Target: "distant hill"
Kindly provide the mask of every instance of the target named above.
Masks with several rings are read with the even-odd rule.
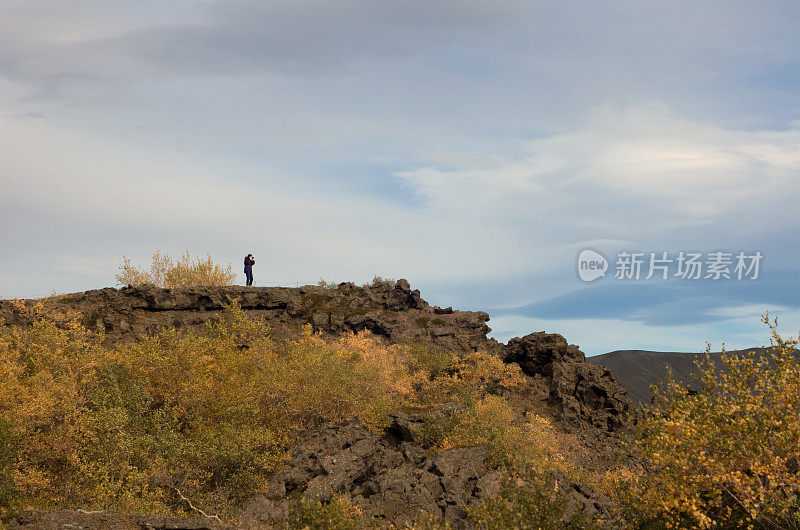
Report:
[[[665,379],[669,368],[673,371],[675,379],[691,385],[696,381],[697,368],[695,362],[703,357],[703,353],[662,352],[638,350],[618,350],[613,352],[586,358],[589,362],[609,368],[617,379],[628,392],[630,398],[636,404],[649,403],[651,398],[650,385]],[[759,357],[768,352],[770,348],[750,348],[750,349],[730,351],[725,355],[736,355],[741,357],[752,351]],[[722,366],[721,358],[719,352],[711,354],[717,366]]]

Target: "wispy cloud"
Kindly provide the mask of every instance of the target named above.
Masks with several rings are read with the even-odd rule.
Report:
[[[614,233],[644,233],[642,222],[654,233],[679,227],[705,224],[747,208],[770,207],[776,215],[782,215],[777,203],[786,201],[785,190],[797,190],[799,164],[796,150],[798,131],[753,131],[728,129],[708,123],[691,121],[676,115],[663,105],[658,103],[621,109],[599,108],[584,124],[570,132],[536,140],[529,143],[527,156],[519,159],[481,160],[473,168],[468,158],[460,163],[454,160],[445,170],[432,165],[398,174],[435,207],[453,211],[491,212],[497,215],[513,215],[534,220],[551,220],[565,227],[595,227]],[[632,212],[649,214],[636,216],[635,225],[625,219]]]

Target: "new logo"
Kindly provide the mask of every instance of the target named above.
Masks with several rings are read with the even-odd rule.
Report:
[[[604,276],[608,268],[608,261],[602,254],[590,249],[583,249],[578,256],[578,274],[581,280],[585,282],[590,282]]]

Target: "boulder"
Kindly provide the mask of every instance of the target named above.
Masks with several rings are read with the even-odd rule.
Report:
[[[335,494],[347,494],[366,516],[400,527],[413,522],[423,512],[444,518],[457,528],[466,526],[466,508],[483,498],[492,472],[487,466],[488,453],[484,447],[454,448],[430,456],[419,446],[392,436],[379,437],[357,421],[326,425],[308,433],[288,452],[292,460],[272,478],[282,485],[288,495],[293,492],[325,502]],[[413,439],[414,418],[396,412],[393,425],[407,437]]]
[[[535,377],[540,376],[544,378],[549,389],[548,400],[565,420],[576,420],[593,426],[604,432],[615,432],[628,424],[628,415],[633,411],[633,405],[625,390],[616,380],[608,369],[586,362],[585,356],[577,346],[569,344],[561,335],[539,332],[509,340],[504,357],[505,363],[517,363],[525,374]]]
[[[559,363],[554,366],[550,389],[550,399],[560,408],[563,415],[569,419],[579,419],[603,431],[615,432],[628,425],[630,416],[633,410],[633,404],[626,391],[613,376],[609,369],[583,362],[585,363]]]
[[[529,334],[523,337],[517,337],[509,340],[505,349],[505,362],[519,364],[523,372],[532,376],[539,374],[552,377],[552,368],[554,364],[569,361],[583,362],[586,358],[577,346],[568,344],[565,338],[558,334],[551,334],[542,331]]]
[[[257,495],[249,500],[241,516],[241,528],[248,530],[262,530],[283,529],[288,526],[289,510],[288,500],[284,499],[272,500],[264,495]]]

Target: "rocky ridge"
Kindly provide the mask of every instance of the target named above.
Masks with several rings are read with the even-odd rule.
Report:
[[[412,290],[405,279],[392,284],[384,283],[368,287],[359,287],[352,283],[340,283],[337,288],[306,286],[296,288],[274,287],[191,287],[175,289],[163,289],[148,285],[118,289],[108,288],[59,296],[43,300],[46,312],[71,311],[80,315],[84,324],[91,329],[103,332],[109,341],[132,340],[138,335],[167,327],[182,329],[201,326],[212,319],[222,316],[225,305],[235,300],[252,317],[263,319],[270,327],[277,338],[287,338],[295,335],[303,325],[310,325],[315,332],[330,335],[367,330],[394,343],[413,342],[456,352],[475,351],[479,349],[496,350],[500,345],[495,340],[487,339],[489,315],[483,312],[455,311],[451,308],[432,307],[420,297],[420,290]],[[31,321],[29,310],[39,301],[27,300],[18,302],[0,299],[0,317],[8,324],[25,324]]]

